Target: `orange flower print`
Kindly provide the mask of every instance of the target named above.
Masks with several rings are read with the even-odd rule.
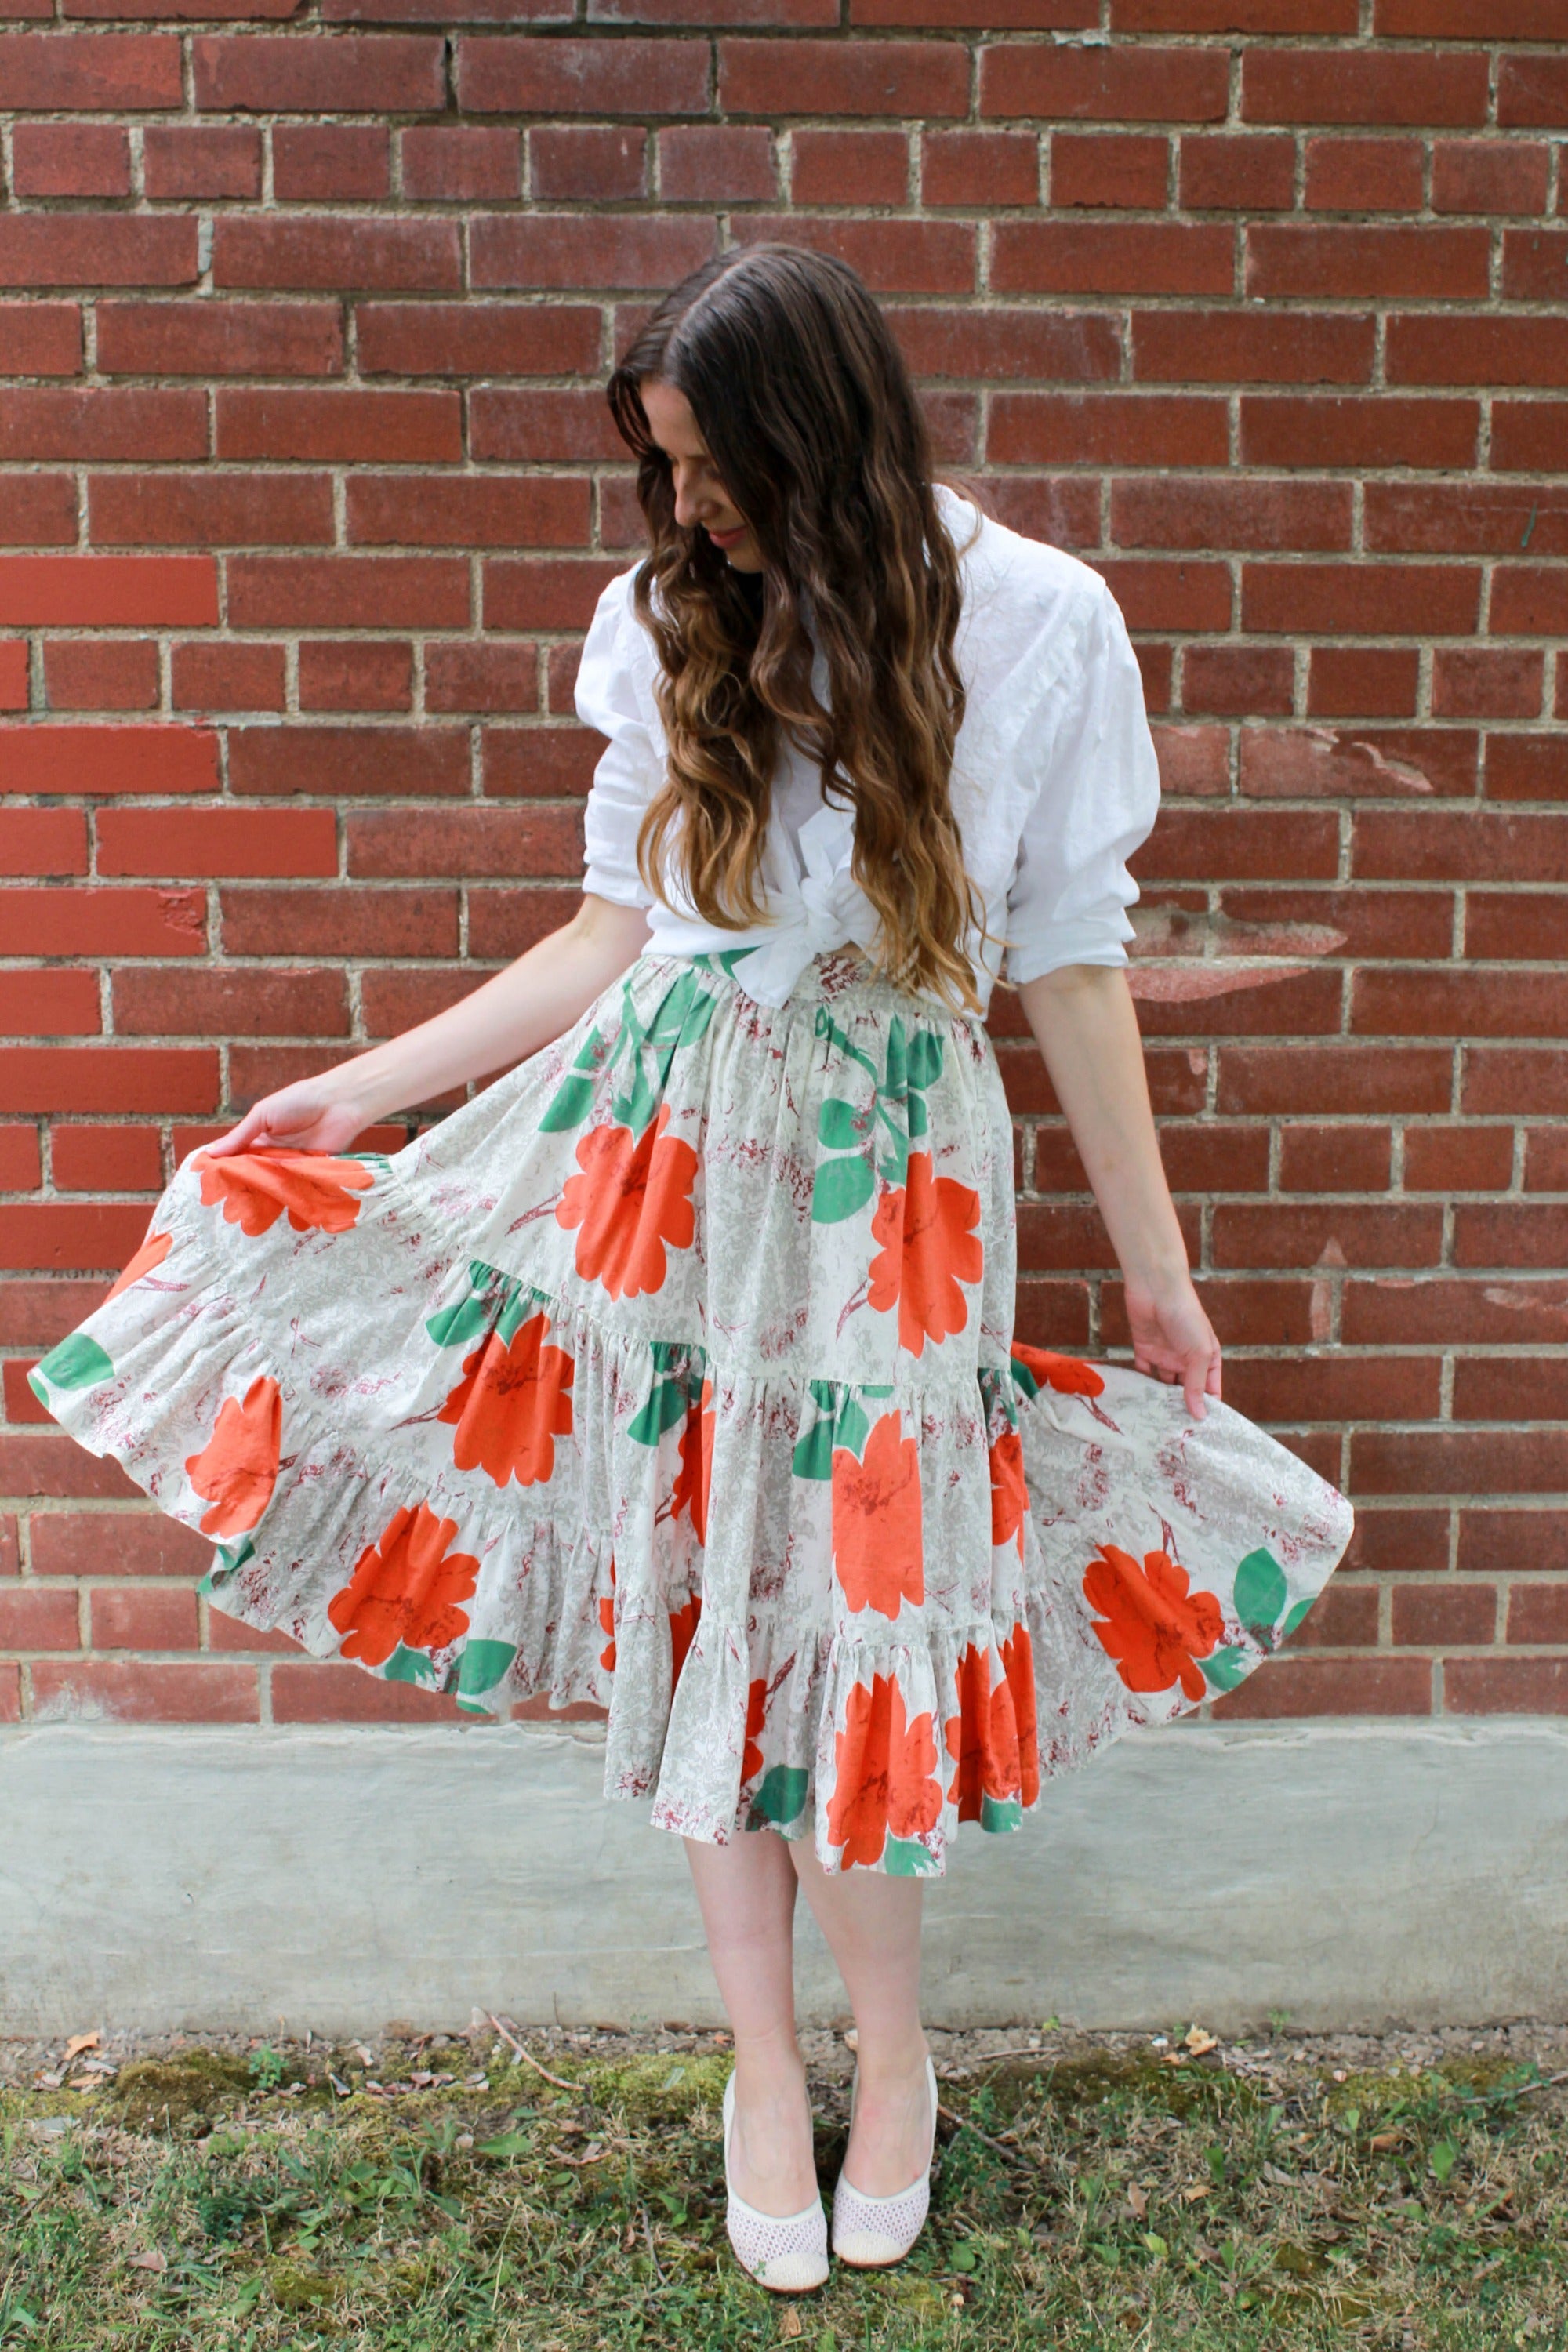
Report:
[[[595,1128],[577,1143],[576,1156],[581,1173],[568,1179],[556,1209],[557,1223],[567,1230],[580,1228],[575,1253],[576,1272],[584,1279],[598,1279],[612,1298],[656,1293],[666,1280],[666,1248],[689,1248],[695,1237],[695,1212],[691,1196],[698,1164],[695,1151],[684,1140],[664,1134],[670,1112],[666,1105],[638,1140],[623,1126]]]
[[[615,1616],[614,1590],[616,1580],[615,1561],[612,1556],[609,1565],[610,1592],[600,1597],[597,1606],[600,1628],[606,1637],[606,1645],[600,1654],[599,1663],[604,1671],[614,1672],[616,1662],[616,1649],[615,1638]]]
[[[1018,1744],[1021,1804],[1032,1807],[1038,1796],[1040,1785],[1035,1675],[1031,1639],[1026,1625],[1018,1621],[999,1652],[1012,1696],[1014,1722]]]
[[[899,1343],[918,1358],[928,1337],[936,1343],[965,1328],[968,1307],[959,1284],[981,1281],[984,1247],[975,1231],[982,1210],[978,1192],[951,1178],[934,1176],[931,1153],[910,1153],[905,1185],[886,1192],[872,1218],[872,1235],[881,1247],[869,1266],[869,1304],[879,1312],[899,1307]]]
[[[668,1612],[672,1655],[671,1695],[678,1684],[700,1617],[702,1604],[700,1593],[692,1593],[679,1611]]]
[[[765,1678],[757,1678],[749,1684],[741,1782],[747,1783],[763,1770],[763,1759],[760,1742],[765,1721],[768,1688]]]
[[[984,1796],[1001,1802],[1020,1793],[1020,1758],[1012,1688],[1005,1674],[992,1689],[990,1651],[972,1643],[961,1655],[956,1668],[957,1714],[944,1725],[945,1745],[958,1767],[946,1795],[958,1805],[960,1820],[980,1820]]]
[[[1023,1553],[1023,1523],[1026,1513],[1028,1499],[1024,1472],[1021,1438],[1017,1430],[1005,1429],[989,1449],[992,1511],[992,1543],[998,1548],[1016,1537],[1020,1559]]]
[[[831,1522],[835,1569],[851,1611],[873,1608],[893,1620],[905,1600],[917,1607],[923,1602],[922,1516],[917,1441],[901,1437],[901,1414],[895,1409],[872,1424],[860,1458],[843,1446],[833,1451]]]
[[[1223,1623],[1219,1601],[1210,1591],[1189,1592],[1187,1572],[1161,1550],[1146,1553],[1142,1563],[1112,1545],[1103,1544],[1084,1575],[1083,1591],[1089,1604],[1104,1621],[1093,1628],[1129,1690],[1142,1694],[1164,1692],[1179,1680],[1185,1697],[1195,1702],[1205,1695],[1205,1681],[1195,1662],[1210,1654],[1220,1640]]]
[[[934,1775],[938,1757],[929,1712],[906,1722],[904,1696],[896,1676],[875,1675],[869,1687],[857,1683],[849,1696],[845,1729],[836,1734],[836,1782],[828,1816],[828,1838],[843,1849],[840,1868],[875,1864],[881,1856],[888,1832],[900,1839],[917,1838],[932,1828],[940,1818],[943,1792]]]
[[[1079,1360],[1027,1346],[1015,1339],[1011,1346],[1011,1356],[1030,1373],[1037,1388],[1048,1387],[1059,1392],[1095,1398],[1103,1392],[1104,1379],[1094,1367]]]
[[[355,1160],[291,1150],[269,1150],[214,1159],[202,1152],[190,1163],[200,1175],[201,1198],[207,1206],[222,1201],[224,1220],[237,1223],[248,1238],[266,1234],[286,1211],[292,1230],[341,1233],[353,1226],[362,1204],[354,1195],[369,1188],[374,1180],[371,1169]]]
[[[673,1488],[671,1517],[679,1518],[684,1511],[689,1511],[693,1531],[699,1543],[706,1545],[715,1423],[715,1413],[711,1407],[712,1383],[705,1379],[700,1399],[689,1408],[679,1446],[679,1465]]]
[[[479,1467],[500,1487],[513,1476],[521,1486],[549,1481],[554,1467],[554,1438],[572,1431],[574,1363],[569,1351],[543,1343],[549,1322],[542,1311],[523,1321],[508,1345],[495,1331],[463,1363],[464,1379],[451,1391],[437,1417],[440,1423],[457,1424],[453,1444],[455,1466],[465,1471]]]
[[[173,1236],[168,1234],[151,1233],[126,1265],[107,1295],[105,1302],[117,1297],[163,1263],[173,1245]]]
[[[252,1381],[242,1402],[231,1397],[224,1402],[207,1445],[185,1461],[186,1475],[195,1492],[213,1506],[199,1522],[202,1532],[221,1539],[255,1528],[269,1502],[279,1472],[281,1430],[280,1393],[277,1381],[262,1375]]]
[[[375,1543],[361,1553],[349,1584],[336,1594],[327,1607],[330,1621],[343,1637],[341,1654],[369,1667],[384,1664],[400,1646],[425,1651],[447,1645],[468,1629],[468,1614],[459,1604],[471,1597],[479,1573],[477,1557],[448,1550],[458,1522],[438,1517],[423,1502],[412,1509],[399,1507]]]

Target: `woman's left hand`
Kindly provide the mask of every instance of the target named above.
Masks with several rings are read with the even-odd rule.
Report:
[[[1189,1413],[1199,1422],[1205,1417],[1205,1397],[1221,1397],[1221,1346],[1189,1277],[1184,1276],[1177,1284],[1158,1294],[1127,1279],[1125,1296],[1136,1370],[1169,1383],[1182,1383]]]

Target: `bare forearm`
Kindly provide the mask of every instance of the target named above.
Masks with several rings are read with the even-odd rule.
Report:
[[[335,1093],[352,1103],[367,1126],[396,1109],[425,1101],[521,1059],[564,1032],[634,959],[646,940],[647,928],[637,911],[586,897],[578,916],[448,1010],[327,1074]]]
[[[1187,1267],[1185,1247],[1163,1172],[1147,1088],[1140,1033],[1122,969],[1079,965],[1066,968],[1023,985],[1018,993],[1124,1272],[1130,1279],[1156,1292],[1184,1278]]]

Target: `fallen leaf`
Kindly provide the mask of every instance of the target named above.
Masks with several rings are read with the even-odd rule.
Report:
[[[1210,2185],[1205,2183],[1196,2183],[1186,2188],[1183,2193],[1184,2201],[1191,2203],[1206,2197],[1210,2192]]]
[[[1127,2201],[1131,2211],[1136,2218],[1141,2220],[1146,2215],[1148,2200],[1145,2193],[1136,2183],[1129,2186]]]
[[[34,2077],[34,2087],[37,2089],[56,2090],[62,2085],[65,2077],[63,2069],[56,2072],[41,2072]]]
[[[68,2040],[65,2049],[63,2063],[67,2063],[82,2052],[99,2047],[101,2040],[100,2032],[95,2031],[76,2035]]]
[[[792,2307],[786,2307],[781,2314],[778,2334],[781,2339],[794,2340],[800,2338],[804,2332],[804,2325],[799,2312]]]
[[[161,2252],[155,2250],[131,2256],[129,2266],[161,2274],[167,2267],[166,2260]]]
[[[1370,2148],[1382,2151],[1394,2148],[1399,2145],[1404,2136],[1399,2130],[1390,2130],[1373,2135],[1369,2142]]]
[[[1194,2055],[1205,2054],[1218,2046],[1218,2038],[1194,2023],[1189,2029],[1184,2039],[1186,2049]]]

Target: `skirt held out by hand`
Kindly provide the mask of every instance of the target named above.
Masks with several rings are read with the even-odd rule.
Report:
[[[811,1838],[826,1867],[940,1874],[958,1822],[1014,1830],[1050,1773],[1079,1765],[1130,1727],[1165,1721],[1237,1685],[1294,1630],[1342,1554],[1352,1522],[1344,1499],[1273,1440],[1222,1404],[1195,1423],[1178,1387],[1013,1343],[1016,1266],[1012,1130],[993,1048],[979,1024],[895,989],[847,952],[817,958],[779,1010],[745,995],[742,958],[642,957],[568,1033],[395,1157],[269,1152],[185,1160],[114,1292],[34,1375],[50,1412],[92,1453],[113,1455],[165,1511],[215,1540],[214,1604],[249,1624],[495,1714],[532,1695],[607,1708],[605,1794],[647,1800],[655,1825],[718,1843],[752,1826]]]

